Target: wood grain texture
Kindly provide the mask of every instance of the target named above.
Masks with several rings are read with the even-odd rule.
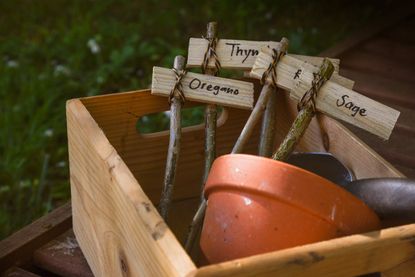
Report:
[[[368,131],[384,139],[388,139],[400,114],[399,111],[386,106],[329,80],[321,89],[319,92],[316,103],[317,110],[337,119],[350,123],[358,127]],[[291,96],[299,100],[302,96],[311,86],[311,82],[313,79],[313,72],[317,72],[317,68],[311,64],[291,57],[286,56],[282,58],[277,67],[277,73],[279,77],[277,81],[277,85],[286,90],[291,92]],[[265,48],[263,48],[257,59],[255,64],[251,71],[251,75],[259,79],[272,60],[272,53]],[[364,115],[352,113],[351,109],[346,108],[346,102],[351,102],[365,110]],[[342,103],[345,105],[339,107]],[[346,95],[346,100],[343,96]]]
[[[250,70],[254,64],[256,58],[263,47],[274,48],[276,49],[280,47],[280,42],[270,41],[251,41],[243,40],[219,39],[216,49],[216,52],[221,63],[221,67],[229,69]],[[208,40],[201,38],[190,38],[189,42],[188,53],[187,68],[201,67],[208,44]],[[320,63],[323,59],[320,57],[306,56],[302,55],[288,54],[291,56],[312,63]],[[335,67],[335,72],[339,71],[340,59],[330,59]],[[213,60],[209,62],[208,67],[214,68],[215,66]]]
[[[30,260],[33,252],[52,238],[57,236],[71,227],[72,214],[71,213],[71,204],[68,203],[52,211],[51,213],[33,222],[0,242],[0,273],[13,265],[17,265],[22,264]]]
[[[183,91],[187,100],[233,107],[247,109],[252,109],[253,105],[253,86],[251,83],[235,80],[188,72],[182,80]],[[171,69],[157,67],[153,67],[152,88],[152,94],[166,97],[170,95],[170,91],[174,87],[175,81],[175,76]]]
[[[69,153],[71,181],[71,191],[74,217],[73,226],[76,237],[95,276],[182,276],[196,268],[170,230],[160,216],[128,168],[80,100],[72,100],[67,103],[67,116]]]
[[[346,237],[268,253],[235,260],[229,262],[203,267],[194,272],[192,276],[216,276],[220,277],[225,276],[328,276],[345,277],[388,270],[415,256],[415,224],[407,225],[359,235],[355,235]],[[403,276],[414,273],[410,267]]]

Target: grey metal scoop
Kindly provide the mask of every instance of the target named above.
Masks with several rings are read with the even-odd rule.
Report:
[[[415,181],[404,178],[373,178],[369,179],[362,179],[353,181],[346,185],[345,188],[347,190],[364,202],[377,213],[380,218],[386,219],[393,218],[393,219],[402,218],[415,221]]]
[[[343,187],[355,179],[353,173],[336,158],[332,154],[328,153],[318,152],[310,152],[306,153],[294,153],[290,155],[286,162],[304,169],[314,173],[323,177]]]
[[[315,153],[294,153],[288,158],[287,162],[317,174],[341,186],[361,200],[377,213],[380,218],[390,220],[404,220],[408,222],[415,221],[415,180],[403,178],[376,178],[355,180],[351,171],[332,155],[328,153],[323,153],[317,152]]]

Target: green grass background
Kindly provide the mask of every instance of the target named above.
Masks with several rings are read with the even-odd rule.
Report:
[[[44,1],[0,0],[0,239],[68,200],[70,196],[68,173],[65,109],[65,100],[72,98],[146,88],[150,85],[152,65],[171,67],[174,56],[178,54],[186,55],[189,36],[198,37],[204,34],[206,23],[215,19],[219,24],[219,36],[223,38],[258,40],[280,40],[283,35],[290,39],[290,53],[316,54],[334,44],[362,26],[368,21],[383,14],[378,1],[249,1],[129,1],[100,0]],[[168,123],[165,115],[158,115],[149,119],[143,127],[148,131],[165,128]],[[186,115],[188,121],[203,117],[199,109]],[[90,51],[93,46],[100,51]]]

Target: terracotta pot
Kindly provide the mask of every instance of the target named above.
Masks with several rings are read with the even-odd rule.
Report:
[[[206,183],[205,192],[208,202],[200,243],[203,254],[210,263],[215,263],[257,254],[330,239],[346,235],[370,231],[381,227],[377,215],[362,202],[344,189],[325,179],[315,174],[289,164],[262,157],[238,154],[222,156],[215,160]]]

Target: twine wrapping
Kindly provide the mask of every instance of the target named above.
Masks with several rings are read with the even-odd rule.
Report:
[[[273,53],[272,56],[273,60],[272,63],[270,63],[266,71],[265,70],[260,80],[261,85],[264,85],[269,75],[271,74],[271,86],[274,86],[272,87],[277,88],[277,71],[276,69],[277,65],[281,58],[283,56],[287,53],[286,52],[282,52],[278,50],[274,49],[272,49]]]
[[[327,78],[323,76],[318,73],[313,73],[314,78],[312,81],[312,85],[310,89],[306,92],[303,95],[300,101],[298,102],[297,107],[298,111],[299,111],[308,105],[311,104],[314,113],[315,111],[316,113],[316,99],[318,92],[327,80]]]
[[[172,99],[175,97],[175,93],[177,90],[177,93],[182,103],[184,103],[186,100],[183,90],[182,84],[181,82],[183,78],[186,74],[187,73],[186,70],[178,70],[174,68],[172,70],[175,74],[176,81],[173,88],[170,92],[168,99],[169,104],[171,104]]]
[[[216,52],[216,47],[218,40],[217,38],[205,38],[208,42],[208,46],[204,55],[203,61],[201,67],[203,75],[204,73],[205,75],[210,59],[212,58],[214,59],[215,67],[215,71],[213,75],[216,77],[221,67],[221,65]]]

